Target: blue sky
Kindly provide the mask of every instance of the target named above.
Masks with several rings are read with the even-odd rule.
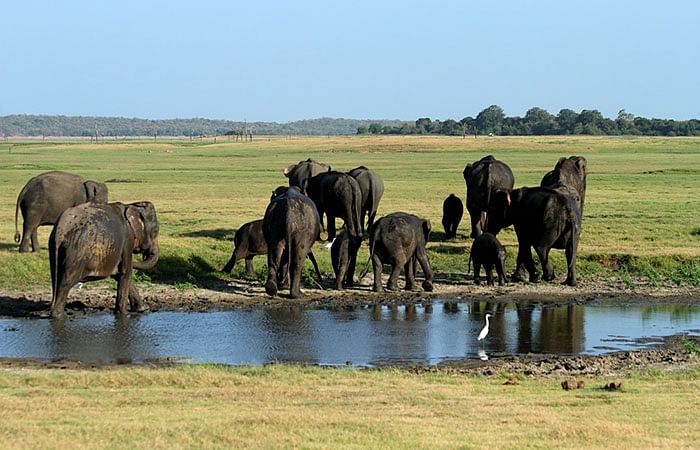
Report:
[[[221,119],[282,122],[308,118],[331,117],[416,120],[419,116],[442,119],[472,116],[493,103],[502,107],[507,115],[522,115],[535,105],[556,114],[561,108],[596,109],[613,119],[621,108],[639,116],[681,119],[700,118],[700,2],[694,1],[466,1],[248,1],[46,1],[4,1],[0,9],[0,114],[49,114],[120,116],[156,119],[201,117]]]

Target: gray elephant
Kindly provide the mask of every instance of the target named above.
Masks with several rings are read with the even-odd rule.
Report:
[[[374,222],[380,201],[384,192],[384,183],[380,176],[374,171],[363,166],[360,166],[347,172],[358,182],[362,195],[361,216],[361,227],[363,234],[366,229],[371,228]],[[367,216],[367,226],[365,229],[365,216]]]
[[[361,218],[362,194],[358,183],[353,177],[345,173],[334,171],[320,173],[310,178],[307,183],[306,193],[313,201],[320,217],[327,216],[327,228],[328,240],[332,240],[336,234],[335,218],[338,217],[344,220],[347,230],[351,235],[361,237],[362,233],[360,224]]]
[[[284,170],[284,175],[289,178],[289,186],[295,186],[299,188],[302,193],[306,194],[307,183],[310,178],[322,172],[327,172],[331,170],[331,166],[327,164],[310,159],[288,166]]]
[[[450,239],[456,237],[458,227],[463,215],[463,204],[460,198],[451,193],[443,202],[443,211],[442,224],[445,231],[445,238]]]
[[[548,172],[543,178],[541,182],[541,187],[548,187],[573,198],[582,214],[585,200],[587,169],[587,160],[581,156],[572,156],[568,158],[560,158],[552,171]]]
[[[290,287],[290,298],[297,298],[301,296],[300,284],[303,264],[313,244],[319,237],[321,228],[319,215],[313,201],[294,187],[280,187],[275,190],[271,201],[266,210],[263,222],[263,233],[268,249],[268,274],[265,288],[268,295],[275,296],[278,291],[278,284],[284,280],[284,274],[289,273]]]
[[[511,191],[499,191],[493,197],[489,212],[487,231],[496,235],[501,229],[513,224],[516,233],[519,247],[515,272],[512,279],[516,281],[523,279],[522,267],[530,273],[530,282],[536,282],[539,277],[533,261],[530,247],[534,247],[542,266],[544,281],[554,280],[554,271],[548,259],[550,248],[565,249],[567,264],[567,277],[565,283],[571,286],[576,286],[576,270],[575,266],[581,219],[580,211],[571,197],[548,188],[536,187],[538,188],[522,188]]]
[[[105,184],[84,179],[78,175],[60,171],[51,171],[40,174],[29,180],[19,194],[16,205],[15,218],[15,242],[20,244],[19,252],[28,252],[30,239],[33,252],[39,251],[39,245],[37,235],[37,228],[42,225],[54,225],[62,212],[69,208],[86,202],[107,203],[108,199],[108,190]],[[19,210],[21,210],[23,218],[23,230],[20,243],[20,235],[17,224]]]
[[[403,266],[406,281],[405,290],[415,290],[415,260],[421,265],[426,278],[422,284],[423,289],[427,291],[433,291],[433,273],[427,255],[426,246],[431,228],[430,221],[404,212],[395,212],[380,218],[369,232],[370,258],[373,264],[374,278],[373,290],[377,292],[383,291],[381,279],[383,264],[391,264],[392,270],[387,285],[388,290],[398,290],[398,277]]]
[[[111,203],[107,204],[85,203],[68,209],[60,216],[51,233],[49,243],[49,249],[52,284],[51,316],[58,318],[63,317],[67,297],[71,288],[80,281],[90,281],[111,277],[117,280],[116,313],[127,313],[127,298],[132,311],[140,312],[145,310],[142,300],[131,279],[132,269],[148,270],[154,267],[159,257],[158,235],[159,229],[155,208],[151,202],[138,202],[133,204]],[[133,254],[141,254],[143,258],[142,262],[134,261]]]
[[[222,270],[224,272],[230,273],[238,260],[245,259],[246,276],[251,277],[254,275],[254,268],[252,260],[254,256],[262,255],[266,255],[268,250],[263,231],[263,219],[259,219],[242,225],[236,232],[234,236],[234,250],[230,259]],[[319,283],[323,280],[315,258],[311,250],[308,256],[314,267]],[[273,198],[282,193],[273,192]],[[284,187],[285,192],[288,188]]]
[[[335,276],[336,289],[341,290],[345,287],[350,287],[354,285],[354,275],[356,266],[357,254],[362,241],[361,237],[353,236],[346,230],[334,239],[331,248],[331,261]]]
[[[475,238],[485,230],[487,215],[492,196],[497,190],[512,190],[514,185],[514,177],[510,168],[504,163],[495,159],[491,154],[472,164],[467,164],[463,172],[467,190],[467,198],[466,205],[471,221],[471,238]]]
[[[497,273],[500,287],[505,284],[505,263],[506,253],[505,249],[498,239],[492,233],[486,232],[475,238],[472,244],[470,254],[470,263],[473,262],[474,278],[475,284],[480,285],[480,277],[481,267],[483,264],[485,271],[488,285],[494,285],[493,272],[495,266]]]

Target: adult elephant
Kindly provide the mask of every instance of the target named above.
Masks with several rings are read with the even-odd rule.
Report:
[[[543,187],[548,187],[573,198],[582,214],[585,200],[587,169],[587,160],[581,156],[572,156],[568,158],[563,157],[558,160],[553,170],[547,173],[543,178],[540,185]]]
[[[27,182],[21,191],[16,202],[14,239],[16,243],[20,243],[19,252],[28,252],[30,239],[33,253],[39,251],[39,245],[37,235],[37,228],[42,225],[51,225],[55,224],[62,212],[69,208],[86,202],[107,203],[108,199],[108,190],[105,184],[85,179],[75,174],[59,171],[49,171],[36,176]],[[23,217],[23,231],[20,239],[17,222],[19,209]]]
[[[362,197],[361,208],[361,229],[363,233],[367,229],[371,228],[374,222],[379,204],[384,192],[384,183],[380,176],[374,171],[364,166],[360,166],[349,171],[348,174],[357,181],[360,188]],[[367,226],[365,229],[365,216],[367,216]]]
[[[327,164],[310,159],[288,166],[284,170],[284,175],[289,178],[289,186],[295,186],[299,188],[302,193],[306,194],[308,180],[312,177],[323,172],[327,172],[331,170],[331,166]]]
[[[392,270],[387,285],[388,290],[398,290],[398,277],[403,266],[406,281],[405,290],[415,290],[415,262],[420,263],[426,278],[422,284],[423,289],[427,291],[433,291],[433,273],[427,255],[426,246],[431,228],[430,221],[404,212],[395,212],[380,218],[371,229],[369,238],[370,256],[373,264],[374,280],[373,291],[378,292],[383,291],[381,279],[383,264],[391,264]]]
[[[514,176],[509,166],[489,155],[471,164],[467,164],[463,172],[467,190],[466,205],[471,221],[471,238],[475,238],[483,232],[486,225],[487,214],[494,192],[501,190],[512,190],[514,185]]]
[[[345,173],[334,171],[321,173],[309,179],[307,185],[306,193],[313,201],[321,218],[325,212],[327,219],[327,228],[328,240],[332,240],[336,234],[335,218],[338,217],[344,220],[347,231],[352,236],[362,237],[361,224],[361,217],[362,195],[358,182],[351,176]]]
[[[530,282],[536,282],[539,276],[534,264],[530,248],[534,247],[542,266],[544,281],[554,280],[554,270],[548,258],[551,248],[565,249],[567,264],[567,277],[565,283],[571,286],[576,286],[576,270],[575,266],[581,219],[580,211],[571,197],[548,188],[536,187],[538,188],[522,188],[511,191],[499,191],[494,195],[489,211],[487,231],[495,235],[503,228],[513,225],[518,239],[517,269],[513,276],[513,281],[523,280],[523,266],[529,273]]]
[[[142,300],[131,279],[132,269],[148,270],[154,267],[159,257],[158,233],[159,229],[155,208],[151,202],[138,202],[129,204],[115,203],[104,204],[86,203],[68,209],[61,214],[50,235],[49,247],[52,287],[51,317],[63,317],[67,297],[72,286],[81,281],[90,281],[111,277],[117,280],[116,313],[127,313],[127,298],[132,311],[140,312],[145,310]],[[132,260],[134,254],[141,254],[143,258],[142,262]]]
[[[268,249],[268,274],[265,289],[267,294],[273,296],[277,294],[278,284],[282,282],[285,274],[289,272],[290,288],[290,298],[297,298],[301,296],[300,284],[303,264],[313,244],[320,236],[320,221],[318,212],[312,200],[303,194],[295,187],[280,187],[275,190],[273,197],[266,210],[263,222],[263,233]]]

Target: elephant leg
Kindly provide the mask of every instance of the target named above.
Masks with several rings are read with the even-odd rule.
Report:
[[[253,256],[249,256],[245,258],[245,275],[248,277],[253,277],[254,273]]]
[[[338,270],[335,281],[336,290],[343,290],[343,282],[346,276],[347,272],[347,263],[342,261],[339,264]]]
[[[128,294],[130,310],[134,312],[142,313],[148,310],[148,308],[143,302],[142,298],[132,280],[129,284],[129,289]]]
[[[69,292],[74,285],[79,281],[79,277],[71,276],[66,276],[66,274],[59,274],[58,279],[55,283],[55,286],[50,307],[50,316],[53,318],[61,318],[65,317],[65,308]]]
[[[405,286],[405,290],[411,291],[415,289],[415,269],[414,264],[415,258],[408,258],[408,260],[404,266],[405,282],[406,280]]]
[[[336,231],[335,216],[331,215],[332,214],[327,213],[328,226],[327,227],[328,232],[327,237],[328,235],[328,241],[332,241],[336,236]]]
[[[513,274],[512,279],[514,281],[525,281],[523,270],[529,271],[529,278],[530,282],[537,282],[539,277],[533,261],[529,243],[519,242],[519,248],[516,263],[516,270]]]
[[[398,281],[402,265],[397,261],[392,262],[392,269],[387,285],[387,290],[398,290]],[[407,263],[408,265],[410,262],[410,258]]]
[[[494,286],[493,267],[494,266],[490,264],[486,264],[485,266],[485,270],[487,282],[487,285],[492,286]]]
[[[129,290],[129,286],[131,283],[131,272],[130,268],[126,268],[126,263],[122,262],[118,272],[113,278],[117,281],[117,289],[115,313],[125,315],[128,310]]]
[[[274,245],[269,246],[268,251],[268,275],[265,287],[266,293],[271,296],[277,295],[277,284],[278,270],[284,249],[285,245],[284,241],[281,241]]]
[[[503,261],[499,259],[496,263],[496,269],[498,276],[499,286],[504,286],[505,282],[505,272],[504,268]]]
[[[354,276],[356,268],[357,256],[357,251],[360,249],[349,249],[349,256],[346,274],[345,279],[345,287],[354,287]]]
[[[474,266],[474,281],[475,285],[480,285],[481,281],[480,280],[481,262],[476,259],[475,258],[473,262]]]
[[[416,254],[418,261],[420,264],[424,274],[425,278],[424,283],[423,281],[422,286],[425,291],[432,292],[433,290],[433,274],[427,255],[425,248],[421,246],[417,249]]]
[[[567,244],[565,249],[565,253],[567,262],[567,277],[565,283],[570,286],[576,286],[577,283],[576,278],[576,270],[577,238],[571,238]]]
[[[373,283],[373,290],[376,292],[383,292],[382,279],[382,262],[378,255],[374,254],[372,255],[373,273],[374,278]]]
[[[38,221],[34,221],[31,217],[27,217],[23,223],[23,228],[19,251],[22,253],[29,252],[29,245],[31,241],[32,247],[32,251],[38,251],[39,249],[37,234],[37,229],[39,225]]]
[[[312,244],[308,244],[293,242],[290,246],[289,250],[290,252],[289,274],[290,282],[290,298],[295,299],[301,297],[301,277],[304,263]]]
[[[290,281],[289,277],[290,261],[289,246],[287,245],[283,251],[279,267],[277,274],[277,280],[278,288],[283,290],[290,288]]]
[[[543,274],[542,279],[548,282],[553,280],[555,277],[553,268],[551,263],[548,258],[550,249],[543,246],[539,246],[534,248],[541,263]]]
[[[467,207],[470,217],[471,226],[471,230],[470,238],[474,239],[479,236],[482,232],[480,225],[481,212],[477,209],[473,207],[469,206]]]

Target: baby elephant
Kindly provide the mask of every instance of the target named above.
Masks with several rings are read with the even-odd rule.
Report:
[[[445,232],[445,238],[450,239],[456,237],[457,229],[460,222],[463,216],[463,204],[460,198],[452,194],[443,201],[443,215],[442,222]]]
[[[265,241],[262,228],[263,220],[261,219],[243,224],[236,232],[234,238],[234,250],[230,259],[223,269],[223,272],[230,273],[238,260],[245,259],[246,276],[251,278],[254,274],[253,257],[259,255],[266,255],[268,250],[266,241]]]
[[[475,239],[471,247],[470,262],[473,261],[474,275],[474,281],[476,285],[480,284],[480,275],[481,267],[483,264],[486,274],[488,285],[494,285],[493,274],[492,272],[494,265],[498,274],[499,285],[503,286],[505,282],[505,276],[504,269],[506,254],[505,249],[494,235],[488,232],[482,234]]]
[[[361,237],[351,235],[346,228],[343,233],[334,239],[331,248],[331,259],[333,268],[336,278],[336,290],[342,290],[343,286],[350,287],[354,284],[354,276],[356,264],[357,254],[362,241]]]

